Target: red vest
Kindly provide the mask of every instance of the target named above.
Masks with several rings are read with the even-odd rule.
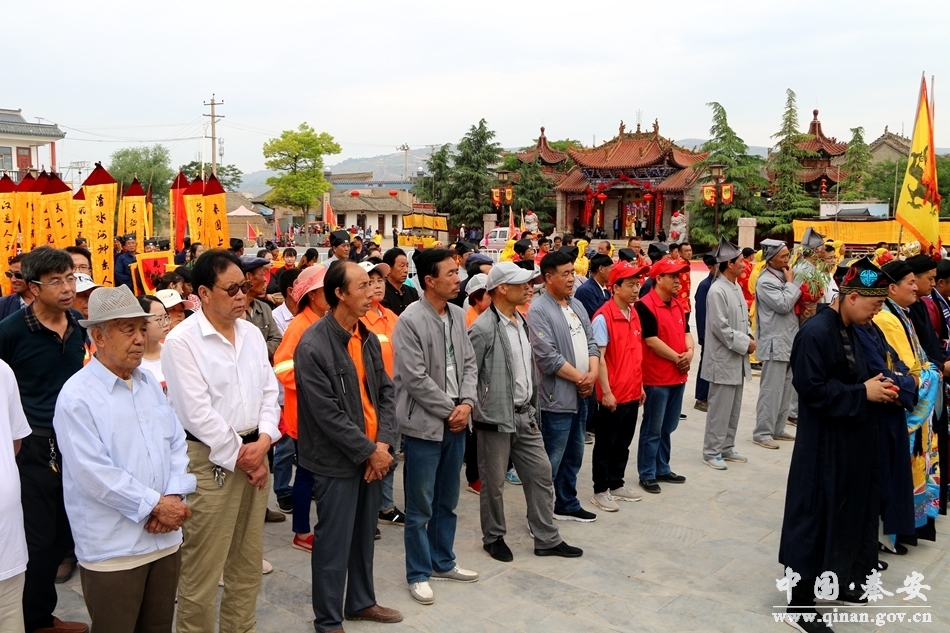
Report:
[[[609,339],[603,357],[608,373],[608,378],[612,393],[618,404],[626,404],[640,399],[643,384],[642,373],[643,356],[642,331],[639,318],[632,304],[629,308],[630,312],[629,321],[623,314],[614,300],[608,300],[593,316],[603,315],[606,323]],[[599,381],[596,384],[598,402],[603,400],[603,395]]]
[[[685,319],[682,305],[674,298],[668,306],[661,300],[654,287],[641,300],[655,317],[658,325],[658,338],[678,354],[686,351],[687,347],[685,336]],[[674,363],[659,356],[644,343],[643,348],[643,383],[648,386],[673,386],[687,382],[688,375],[680,372]]]

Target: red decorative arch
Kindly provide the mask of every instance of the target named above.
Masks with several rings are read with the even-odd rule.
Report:
[[[655,190],[650,182],[636,180],[622,173],[618,178],[610,182],[597,185],[596,190],[589,187],[585,190],[585,203],[582,218],[584,225],[589,225],[593,209],[593,200],[597,195],[621,182],[626,182],[632,185],[640,187],[650,192],[655,192]]]

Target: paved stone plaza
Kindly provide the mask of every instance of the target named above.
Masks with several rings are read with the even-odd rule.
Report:
[[[513,563],[497,563],[481,547],[477,496],[463,489],[458,507],[459,527],[455,545],[458,564],[482,574],[477,584],[432,582],[437,602],[431,606],[417,605],[407,593],[402,528],[381,526],[382,539],[376,543],[376,590],[379,603],[401,610],[406,619],[399,625],[347,622],[347,631],[423,631],[432,633],[534,631],[544,632],[637,631],[662,633],[712,631],[731,632],[792,631],[786,624],[777,624],[771,614],[785,600],[775,581],[784,574],[777,557],[791,444],[783,442],[780,450],[770,451],[751,444],[758,381],[747,382],[736,450],[750,458],[747,464],[729,464],[728,471],[715,471],[702,464],[701,451],[705,414],[693,409],[693,377],[684,404],[685,419],[673,437],[672,468],[689,479],[685,485],[664,485],[661,495],[645,494],[642,503],[622,503],[618,513],[604,513],[591,505],[590,445],[579,478],[579,497],[585,508],[598,511],[595,523],[557,522],[566,541],[585,550],[582,559],[535,558],[526,522],[522,488],[506,484],[507,541],[515,556]],[[834,624],[836,631],[950,631],[950,516],[937,521],[938,541],[923,542],[903,557],[886,556],[891,568],[883,574],[884,588],[893,592],[913,570],[924,574],[928,601],[905,603],[930,608],[902,608],[901,593],[882,601],[884,606],[853,611],[932,613],[931,624]],[[310,555],[292,548],[290,521],[266,525],[264,552],[276,570],[264,579],[258,602],[259,633],[304,633],[312,630]],[[86,621],[78,574],[59,590],[59,617]],[[635,438],[626,482],[636,489]],[[396,476],[397,504],[403,509],[400,471]],[[693,272],[693,288],[703,276]],[[691,375],[698,370],[698,353]]]

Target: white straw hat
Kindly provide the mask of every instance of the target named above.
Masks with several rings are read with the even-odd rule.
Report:
[[[78,320],[79,325],[85,328],[111,320],[127,318],[149,318],[156,316],[144,311],[130,289],[125,284],[115,288],[103,287],[97,288],[91,293],[88,304],[89,319]]]

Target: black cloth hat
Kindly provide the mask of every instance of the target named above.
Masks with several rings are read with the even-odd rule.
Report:
[[[157,248],[158,242],[156,238],[155,238],[150,238],[145,240],[144,244],[148,246],[156,246]]]
[[[166,251],[170,249],[170,240],[160,240],[158,243],[158,247],[160,251]]]
[[[898,283],[908,275],[914,274],[914,270],[907,262],[899,260],[894,260],[885,264],[880,268],[889,278],[890,276],[891,283]]]
[[[911,257],[905,260],[906,264],[912,269],[915,275],[926,273],[937,268],[937,261],[930,256],[925,254],[920,254]]]
[[[566,254],[570,257],[572,261],[577,259],[579,251],[579,249],[575,244],[570,246],[561,246],[558,251]]]
[[[741,256],[741,251],[734,245],[729,242],[723,237],[721,237],[720,242],[714,254],[714,256],[719,263],[731,261]]]
[[[669,249],[665,244],[654,242],[648,248],[648,256],[652,263],[657,262],[665,256],[669,254]]]
[[[865,257],[857,260],[850,267],[839,287],[843,295],[853,292],[863,296],[886,296],[890,284],[895,283],[895,277],[888,271],[886,266],[882,269],[875,266],[871,260]],[[892,262],[906,268],[907,272],[896,279],[900,279],[912,272],[904,262]],[[891,268],[896,273],[900,271],[895,268]]]
[[[249,273],[255,270],[271,263],[270,261],[264,258],[261,258],[249,256],[240,257],[242,272]]]
[[[454,246],[455,251],[459,255],[463,255],[466,253],[472,252],[475,250],[474,245],[468,242],[464,241],[458,241]]]
[[[629,248],[620,248],[618,251],[618,261],[624,261],[631,262],[636,261],[637,255],[633,249]]]
[[[335,247],[345,243],[350,243],[350,236],[348,232],[344,230],[333,231],[330,235],[330,243],[331,247]]]
[[[522,239],[517,241],[514,245],[514,249],[517,254],[520,255],[524,254],[528,249],[533,247],[531,240],[527,239]]]

